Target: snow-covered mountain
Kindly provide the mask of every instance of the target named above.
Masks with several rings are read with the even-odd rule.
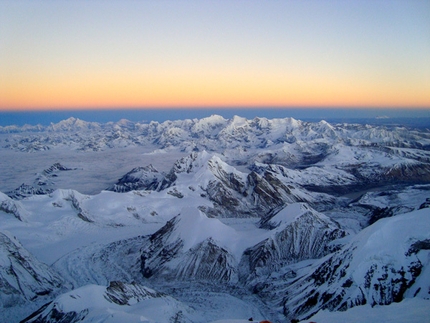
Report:
[[[322,194],[312,194],[299,185],[294,185],[274,172],[269,170],[255,172],[243,173],[225,162],[217,155],[204,152],[194,152],[189,155],[178,160],[173,166],[169,173],[162,176],[151,166],[135,169],[126,174],[120,181],[110,189],[117,191],[123,191],[136,185],[142,190],[151,190],[160,191],[167,190],[172,195],[182,198],[192,191],[211,202],[211,207],[200,206],[200,209],[210,216],[235,217],[263,217],[277,212],[288,203],[294,203],[298,201],[305,201],[309,203],[322,203],[322,201],[330,202],[331,198]]]
[[[188,154],[194,151],[205,151],[222,155],[225,162],[232,166],[253,167],[257,163],[285,166],[289,171],[289,175],[310,188],[326,192],[340,192],[345,185],[350,185],[349,189],[366,189],[383,184],[429,182],[430,138],[426,129],[414,129],[398,126],[374,126],[355,124],[330,124],[324,121],[315,123],[296,120],[291,118],[277,119],[255,118],[250,120],[236,116],[230,120],[214,115],[208,118],[142,123],[124,120],[102,124],[71,118],[49,126],[0,127],[0,147],[6,151],[29,152],[44,152],[55,155],[60,154],[66,150],[84,153],[129,149],[144,149],[160,156],[164,153]],[[96,186],[98,191],[108,188],[127,191],[133,188],[141,188],[138,178],[143,180],[142,167],[150,167],[144,164],[128,168],[131,173],[116,182],[112,181],[108,185]],[[36,191],[44,188],[27,183],[20,190],[24,195],[31,192],[31,185]],[[89,177],[87,173],[76,171],[74,176],[84,176]],[[107,171],[100,169],[102,177]],[[53,186],[55,188],[75,188]],[[152,162],[156,169],[160,168]],[[322,172],[326,176],[319,176]]]
[[[368,227],[352,238],[350,242],[337,251],[315,262],[302,275],[298,274],[283,281],[273,279],[264,281],[266,285],[258,292],[272,294],[273,299],[282,298],[283,311],[287,318],[305,320],[322,309],[333,311],[344,311],[350,308],[367,304],[372,306],[379,305],[386,305],[406,299],[416,297],[428,299],[430,283],[429,251],[430,223],[429,219],[430,209],[422,209],[387,219],[383,219]],[[280,294],[275,293],[282,290]]]
[[[56,189],[55,185],[54,180],[58,175],[59,172],[68,171],[74,170],[57,162],[52,165],[48,168],[44,170],[40,173],[36,173],[32,184],[27,184],[23,183],[17,188],[11,191],[7,192],[7,195],[15,199],[21,199],[29,196],[36,195],[43,195],[51,193]]]
[[[332,125],[324,121],[315,123],[305,122],[291,118],[276,119],[257,118],[250,120],[236,116],[230,120],[214,115],[208,118],[146,123],[135,123],[124,120],[114,123],[99,124],[71,118],[46,127],[38,126],[31,129],[27,127],[13,127],[13,136],[9,136],[1,143],[5,148],[23,151],[35,151],[39,149],[57,149],[66,146],[72,149],[87,150],[110,149],[108,148],[153,144],[163,149],[176,147],[184,151],[201,150],[225,152],[230,158],[240,160],[244,157],[249,156],[255,159],[264,159],[273,163],[285,158],[281,163],[285,165],[312,164],[324,159],[326,155],[332,152],[339,152],[339,147],[350,146],[376,151],[381,150],[387,154],[406,156],[411,159],[429,160],[428,154],[419,151],[429,147],[430,139],[426,130],[412,129],[401,127],[372,126],[355,124],[340,124]],[[12,131],[10,127],[0,127],[0,133],[7,134]],[[253,149],[259,149],[258,153]],[[343,153],[342,158],[347,157]]]
[[[429,130],[347,124],[312,123],[291,119],[240,118],[224,119],[218,115],[202,119],[139,123],[124,120],[108,124],[91,123],[73,118],[48,126],[0,127],[1,183],[19,183],[0,195],[0,210],[2,250],[0,269],[2,312],[1,320],[11,322],[91,322],[95,321],[120,322],[202,322],[240,320],[322,320],[333,315],[329,311],[347,311],[336,317],[350,317],[348,313],[387,313],[378,306],[397,308],[411,304],[418,311],[408,319],[426,318],[430,313],[423,304],[430,304],[429,249],[430,137]],[[75,186],[91,188],[91,193],[81,193]]]
[[[13,215],[14,217],[20,221],[25,222],[26,222],[27,212],[23,207],[21,203],[15,200],[0,192],[0,211],[4,212],[4,213]]]
[[[213,203],[213,207],[205,211],[210,215],[239,216],[254,216],[270,212],[272,208],[277,208],[282,207],[285,203],[294,201],[297,198],[291,194],[290,189],[285,186],[280,182],[271,184],[262,177],[253,172],[248,175],[237,170],[224,162],[217,156],[204,153],[193,153],[189,156],[178,161],[174,166],[162,184],[162,188],[173,186],[177,187],[178,176],[182,178],[189,177],[189,184],[198,183],[197,189],[201,190],[201,195],[207,198]]]
[[[328,254],[333,252],[341,246],[334,242],[346,236],[347,232],[341,229],[339,224],[303,203],[298,203],[289,205],[271,218],[262,221],[262,226],[272,228],[270,236],[256,245],[245,250],[240,267],[242,279],[247,280],[253,279],[257,276],[264,276],[278,270],[285,265],[296,263],[304,260],[320,258]]]
[[[135,284],[126,284],[117,281],[113,281],[107,286],[89,285],[61,295],[52,302],[45,305],[38,311],[22,321],[28,323],[43,323],[66,322],[70,323],[85,322],[148,322],[194,322],[194,311],[190,308],[173,298],[146,287]]]
[[[141,267],[142,275],[146,278],[154,277],[169,280],[175,279],[180,280],[202,280],[228,282],[237,280],[237,260],[233,255],[237,237],[236,231],[216,219],[209,219],[200,210],[189,208],[184,208],[179,215],[167,222],[165,226],[150,236],[147,244],[141,248]]]
[[[0,318],[5,321],[23,313],[31,314],[31,310],[35,310],[35,306],[42,304],[60,292],[65,290],[69,287],[62,277],[53,269],[39,261],[23,247],[17,239],[7,232],[0,232],[0,284],[1,288],[0,297]]]
[[[114,185],[107,189],[108,190],[116,192],[126,192],[134,190],[156,190],[161,180],[163,175],[156,170],[152,165],[149,165],[145,167],[138,167],[134,168],[129,172],[119,179]]]

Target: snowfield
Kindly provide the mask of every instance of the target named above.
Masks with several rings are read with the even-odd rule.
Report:
[[[426,322],[430,314],[430,137],[429,130],[349,124],[310,123],[290,118],[280,119],[257,118],[250,120],[237,116],[231,119],[212,116],[207,118],[145,123],[134,123],[126,120],[102,124],[71,118],[49,126],[0,127],[0,321],[5,322],[243,322],[268,320],[272,322]]]
[[[427,300],[414,298],[412,299],[406,299],[400,303],[393,303],[389,305],[371,307],[370,305],[366,305],[350,309],[344,312],[336,312],[322,311],[307,320],[302,322],[323,322],[340,323],[349,322],[354,323],[377,322],[404,323],[404,322],[415,323],[420,323],[425,322],[429,314],[429,301]]]

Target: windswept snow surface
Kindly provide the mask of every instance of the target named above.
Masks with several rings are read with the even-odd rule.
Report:
[[[208,297],[207,302],[219,301],[221,308],[210,310],[210,304],[205,312],[188,306],[174,298],[147,287],[136,284],[125,284],[115,281],[110,283],[108,287],[97,285],[87,285],[63,294],[56,299],[31,318],[23,321],[27,323],[46,322],[55,322],[59,321],[71,323],[80,322],[84,323],[95,322],[121,323],[128,322],[164,323],[169,322],[210,322],[214,317],[223,318],[228,322],[234,318],[236,322],[240,318],[248,317],[263,318],[262,314],[256,309],[237,298],[227,295],[218,295],[219,299],[214,295]]]
[[[372,307],[369,305],[355,307],[343,312],[336,312],[322,311],[308,319],[300,322],[309,322],[352,323],[384,322],[397,323],[422,323],[427,321],[430,316],[430,301],[428,300],[414,298],[412,299],[407,299],[399,303],[395,303],[385,306],[378,306]]]
[[[57,190],[51,194],[34,196],[18,202],[13,201],[21,206],[21,213],[27,212],[27,221],[5,221],[3,227],[8,230],[13,231],[22,243],[26,244],[31,251],[44,262],[51,263],[66,253],[89,243],[111,242],[122,238],[148,234],[161,226],[168,220],[177,214],[181,206],[204,205],[208,204],[207,200],[197,197],[189,199],[180,199],[165,192],[130,192],[122,194],[104,191],[96,195],[85,195],[73,190]],[[4,218],[12,218],[14,214],[5,213]]]
[[[125,120],[103,124],[71,118],[48,126],[0,127],[0,217],[3,246],[0,299],[8,301],[0,308],[0,321],[18,322],[47,302],[27,322],[165,322],[236,322],[269,320],[273,322],[297,319],[320,322],[365,321],[422,322],[427,320],[430,297],[430,219],[430,134],[427,129],[302,121],[291,118],[277,119],[236,117],[229,119],[215,115],[205,118],[142,123]],[[10,299],[19,300],[16,307]]]
[[[179,214],[180,219],[179,224],[176,228],[175,235],[171,236],[170,239],[175,240],[179,238],[183,241],[183,250],[186,251],[207,239],[211,238],[220,243],[222,247],[224,247],[232,251],[238,259],[242,253],[246,245],[250,243],[249,241],[255,241],[259,238],[248,238],[227,225],[223,224],[220,220],[208,218],[208,217],[196,208],[184,207]]]
[[[195,318],[195,311],[171,297],[159,293],[146,287],[133,284],[129,285],[116,282],[112,282],[109,287],[94,285],[88,285],[64,294],[60,296],[45,308],[46,309],[34,317],[27,320],[24,322],[55,322],[57,321],[53,316],[64,322],[107,322],[111,323],[128,322],[138,322],[157,323],[168,322],[176,318],[186,322],[192,322]]]

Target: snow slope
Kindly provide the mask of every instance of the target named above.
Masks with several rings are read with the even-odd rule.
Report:
[[[136,322],[159,323],[179,320],[182,322],[193,322],[195,314],[193,310],[169,296],[157,292],[149,288],[135,284],[125,284],[115,281],[110,283],[108,287],[95,285],[88,285],[64,294],[55,299],[52,303],[48,304],[41,308],[38,313],[33,314],[30,318],[23,320],[23,322],[37,322],[41,323],[58,322],[58,321],[71,323],[78,322],[107,322],[111,323],[126,322]]]
[[[0,320],[5,322],[23,313],[29,314],[52,297],[70,287],[58,273],[47,265],[40,262],[32,255],[8,232],[2,231],[0,234],[0,284],[1,288],[0,299]]]
[[[430,314],[430,301],[424,299],[414,298],[412,299],[407,299],[399,303],[393,303],[387,306],[376,306],[372,307],[368,305],[357,307],[341,312],[336,312],[322,311],[302,322],[320,322],[343,323],[345,322],[356,323],[381,322],[402,323],[406,322],[411,323],[421,323],[426,321]]]
[[[368,304],[372,306],[385,305],[415,297],[429,299],[430,281],[430,220],[430,209],[426,208],[390,218],[380,220],[358,233],[351,241],[338,251],[316,262],[308,273],[290,282],[285,286],[287,296],[283,299],[284,312],[287,317],[305,319],[322,309],[326,309],[331,311],[342,310],[361,305]]]
[[[249,248],[244,253],[239,268],[242,280],[247,281],[247,284],[252,285],[258,282],[258,277],[263,277],[277,271],[285,265],[297,263],[304,260],[321,258],[325,255],[334,251],[341,246],[335,241],[346,236],[348,233],[341,229],[337,223],[303,203],[290,204],[270,219],[263,221],[264,226],[273,228],[268,238]]]

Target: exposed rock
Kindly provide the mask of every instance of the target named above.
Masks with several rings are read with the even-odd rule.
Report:
[[[213,282],[218,281],[228,282],[237,280],[237,262],[233,255],[223,246],[216,241],[216,237],[221,238],[225,235],[230,235],[234,234],[233,230],[215,219],[209,219],[200,211],[187,208],[182,210],[181,214],[169,221],[159,230],[149,237],[149,243],[141,249],[141,270],[144,277],[149,278],[154,278],[186,280],[204,280]]]
[[[163,174],[159,173],[152,165],[149,165],[145,167],[136,167],[126,174],[116,183],[112,186],[107,189],[108,190],[121,193],[130,191],[135,190],[157,190],[163,178]]]
[[[208,238],[186,252],[176,270],[176,278],[182,280],[202,280],[214,282],[232,282],[237,280],[237,264],[233,256],[225,249],[219,246],[212,238]]]
[[[347,232],[340,228],[339,224],[335,222],[326,216],[314,210],[305,204],[299,203],[290,205],[269,220],[263,220],[263,226],[273,228],[271,236],[245,251],[239,266],[242,280],[251,280],[258,276],[263,276],[277,270],[286,265],[299,262],[303,260],[320,258],[340,248],[340,244],[332,243],[336,240],[346,236]]]
[[[111,281],[106,289],[105,298],[110,301],[119,305],[129,305],[129,306],[146,299],[161,297],[164,295],[160,293],[148,288],[134,283],[130,284],[126,284],[120,281]]]
[[[46,265],[40,262],[34,257],[14,238],[4,232],[0,232],[0,284],[1,288],[0,297],[0,307],[4,309],[34,301],[39,298],[49,295],[51,296],[60,291],[64,283],[63,279],[52,269]]]
[[[175,318],[181,317],[180,322],[190,323],[189,315],[193,311],[173,298],[141,285],[135,284],[128,284],[118,281],[111,281],[108,287],[95,285],[88,285],[61,295],[51,302],[43,306],[37,311],[22,321],[22,323],[58,323],[101,322],[173,322]]]
[[[35,178],[32,184],[30,185],[24,183],[17,188],[7,193],[9,197],[19,200],[33,195],[43,195],[52,193],[56,189],[56,185],[52,179],[58,176],[58,172],[63,171],[69,171],[74,170],[66,167],[59,163],[55,163],[48,168],[42,171],[42,173],[37,173]]]
[[[346,309],[363,304],[378,305],[387,305],[393,302],[399,302],[407,296],[411,298],[420,294],[428,298],[429,282],[428,277],[419,277],[423,273],[428,276],[428,262],[422,262],[428,255],[428,245],[427,240],[411,242],[411,234],[418,236],[428,236],[428,211],[422,210],[403,215],[381,220],[363,230],[348,244],[338,251],[322,259],[314,265],[313,269],[309,274],[289,282],[284,287],[286,294],[283,299],[284,313],[288,318],[296,318],[305,319],[322,309],[333,311]],[[420,284],[415,284],[419,278]],[[419,256],[419,252],[426,253]]]
[[[11,198],[4,194],[0,192],[0,211],[2,211],[9,214],[12,214],[14,217],[23,222],[26,222],[27,212],[20,203],[20,202],[12,200]]]

